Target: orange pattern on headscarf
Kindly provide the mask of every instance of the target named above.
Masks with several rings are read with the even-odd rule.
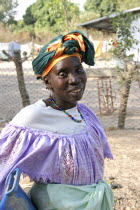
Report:
[[[77,33],[73,34],[69,34],[65,36],[64,37],[64,41],[71,40],[76,40],[78,43],[81,49],[81,50],[85,52],[85,46],[82,35]]]
[[[57,44],[53,44],[48,47],[45,52],[54,51],[58,49],[62,44],[63,43],[55,43]]]

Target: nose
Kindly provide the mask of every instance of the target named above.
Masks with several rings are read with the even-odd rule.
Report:
[[[72,74],[70,74],[69,77],[69,83],[72,84],[76,84],[80,82],[81,80],[81,78],[79,77],[80,76],[74,73]]]

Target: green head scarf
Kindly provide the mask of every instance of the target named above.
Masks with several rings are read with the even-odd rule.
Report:
[[[82,32],[78,30],[74,30],[63,36],[64,35],[60,35],[52,39],[49,43],[44,45],[40,51],[39,55],[34,59],[32,63],[34,72],[38,79],[43,77],[42,76],[44,71],[46,71],[47,73],[49,72],[45,70],[50,66],[52,60],[53,61],[64,54],[71,55],[75,53],[78,53],[81,57],[82,62],[84,62],[88,65],[94,65],[94,54],[95,54],[93,45],[88,39]]]

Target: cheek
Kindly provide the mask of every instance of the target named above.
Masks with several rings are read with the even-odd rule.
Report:
[[[54,90],[56,91],[60,90],[59,91],[63,90],[62,91],[66,89],[67,86],[65,82],[60,80],[61,81],[55,80],[57,81],[54,81],[52,85]]]
[[[84,75],[83,76],[82,80],[85,84],[86,86],[87,78],[86,74]]]

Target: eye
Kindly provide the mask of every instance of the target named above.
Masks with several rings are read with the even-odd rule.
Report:
[[[77,72],[81,73],[85,72],[82,66],[79,68],[77,68]]]
[[[66,78],[68,75],[66,72],[62,71],[60,72],[59,73],[59,77]]]

